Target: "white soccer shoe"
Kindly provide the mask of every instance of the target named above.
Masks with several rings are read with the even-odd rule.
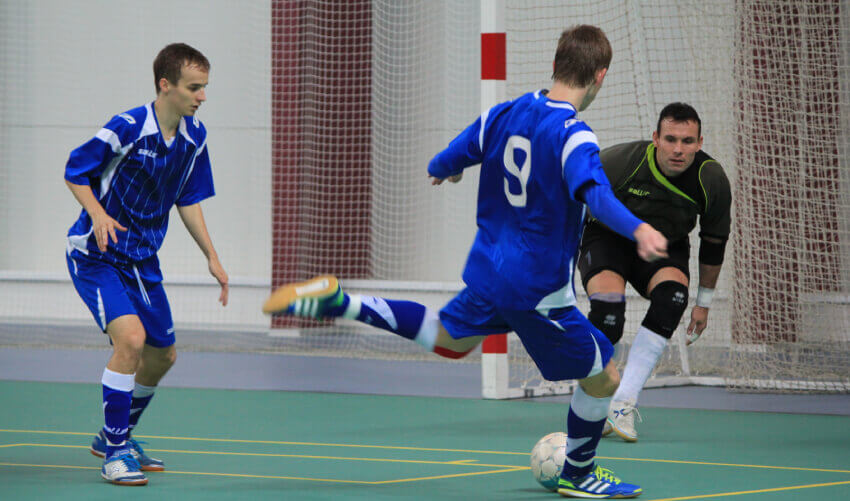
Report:
[[[121,485],[146,485],[148,480],[140,468],[141,467],[128,448],[117,452],[112,456],[104,460],[102,468],[101,475],[104,479],[114,484]]]
[[[602,436],[606,436],[612,433],[613,432],[613,428],[610,420],[606,418],[603,429],[602,434]]]
[[[638,436],[635,427],[635,415],[640,422],[642,419],[634,401],[613,401],[606,422],[606,428],[609,423],[611,430],[615,432],[619,437],[628,442],[637,442]]]

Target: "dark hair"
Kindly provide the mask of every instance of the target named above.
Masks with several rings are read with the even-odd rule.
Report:
[[[176,84],[180,77],[183,66],[197,66],[207,72],[210,70],[210,64],[207,58],[198,50],[184,43],[173,43],[164,47],[158,54],[154,60],[153,65],[156,93],[160,92],[159,83],[160,79],[164,77],[170,82]]]
[[[698,136],[701,136],[701,120],[696,110],[691,106],[685,103],[675,102],[665,106],[660,113],[657,125],[657,133],[660,134],[660,130],[661,124],[664,119],[669,119],[678,122],[683,122],[692,120],[696,122],[698,126]]]
[[[612,49],[609,41],[603,31],[596,26],[584,25],[579,25],[568,28],[561,34],[555,56],[554,69],[552,79],[572,86],[585,87],[593,83],[597,72],[602,69],[609,67],[612,56]]]

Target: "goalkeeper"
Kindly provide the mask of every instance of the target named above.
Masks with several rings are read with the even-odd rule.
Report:
[[[636,216],[659,230],[668,240],[668,257],[648,263],[638,257],[634,242],[614,232],[591,214],[586,221],[578,265],[584,287],[590,300],[588,319],[615,344],[622,338],[625,318],[625,285],[627,280],[638,293],[650,300],[650,305],[631,347],[620,385],[613,398],[603,434],[614,432],[629,443],[638,440],[635,425],[638,395],[657,363],[688,305],[690,233],[700,222],[699,285],[696,301],[687,330],[689,344],[693,343],[705,329],[714,290],[721,268],[730,228],[731,193],[729,183],[721,165],[702,150],[701,121],[695,109],[685,103],[671,103],[662,110],[651,141],[638,141],[615,145],[601,151],[600,158],[616,197]]]

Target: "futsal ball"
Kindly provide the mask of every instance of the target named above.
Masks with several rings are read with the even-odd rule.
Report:
[[[551,491],[557,490],[558,480],[565,461],[565,453],[567,438],[567,434],[563,432],[555,432],[547,435],[540,439],[532,449],[530,457],[531,469],[536,480],[545,488]]]

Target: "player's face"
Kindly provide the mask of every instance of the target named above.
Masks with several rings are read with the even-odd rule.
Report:
[[[663,119],[661,123],[660,131],[653,131],[653,142],[656,148],[656,161],[663,174],[669,177],[675,177],[686,171],[693,161],[696,154],[702,147],[702,138],[699,134],[699,126],[695,120],[681,121],[675,121],[671,119]]]
[[[181,71],[181,76],[176,85],[170,87],[171,92],[169,96],[171,104],[178,113],[183,116],[193,116],[203,102],[206,101],[205,88],[208,84],[209,76],[208,72],[197,66],[193,65],[184,65]]]

